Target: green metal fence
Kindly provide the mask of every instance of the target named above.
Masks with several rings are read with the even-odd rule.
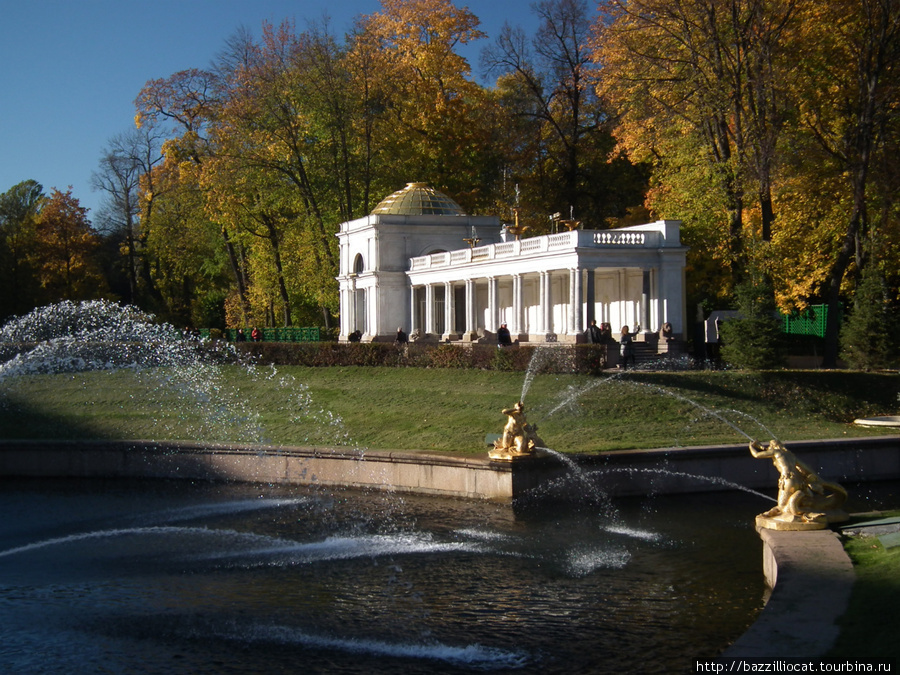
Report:
[[[263,335],[262,341],[271,342],[316,342],[320,341],[320,327],[281,327],[279,328],[260,328]],[[233,342],[237,341],[237,329],[227,329],[222,332],[224,337],[229,341]],[[252,329],[244,329],[244,337],[247,342],[251,341],[251,335]],[[211,335],[209,329],[200,330],[201,338],[207,338]]]
[[[811,305],[803,312],[783,316],[783,332],[788,334],[797,335],[808,335],[817,336],[821,338],[825,338],[825,331],[826,321],[828,314],[828,306],[823,304],[821,305]]]

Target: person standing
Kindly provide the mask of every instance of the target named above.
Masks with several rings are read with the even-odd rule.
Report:
[[[498,343],[498,347],[502,348],[512,346],[511,335],[506,323],[503,323],[499,328],[497,334]]]
[[[636,363],[635,356],[634,339],[640,330],[640,326],[636,326],[636,330],[633,334],[629,331],[629,327],[626,325],[622,327],[620,338],[620,352],[622,359],[622,367],[626,371],[630,360],[633,368]]]
[[[602,335],[600,327],[597,326],[596,320],[592,320],[590,325],[585,333],[586,333],[587,341],[592,344],[598,344],[602,343]]]

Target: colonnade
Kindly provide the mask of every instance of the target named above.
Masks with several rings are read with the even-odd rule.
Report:
[[[446,340],[473,339],[481,331],[496,333],[501,324],[506,323],[512,335],[524,340],[573,339],[584,331],[591,321],[608,322],[615,331],[623,326],[639,324],[645,329],[655,330],[663,321],[658,295],[654,291],[655,269],[592,269],[574,268],[430,282],[411,286],[409,315],[412,329]]]

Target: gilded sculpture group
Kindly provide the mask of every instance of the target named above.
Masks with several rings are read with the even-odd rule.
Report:
[[[756,522],[758,527],[780,530],[801,530],[824,529],[829,523],[844,521],[849,516],[841,509],[847,497],[847,491],[837,483],[822,480],[812,469],[775,439],[765,446],[754,440],[748,445],[753,458],[771,459],[779,474],[777,504],[773,508],[758,516]],[[544,443],[537,434],[537,426],[527,423],[524,404],[520,401],[501,412],[508,417],[503,433],[494,443],[494,447],[489,452],[489,457],[496,460],[511,461],[534,456],[537,450],[544,447]]]

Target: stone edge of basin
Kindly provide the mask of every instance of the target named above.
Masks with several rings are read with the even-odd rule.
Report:
[[[771,659],[782,658],[804,659],[821,657],[832,647],[839,633],[838,621],[847,609],[855,577],[853,566],[836,533],[830,530],[803,532],[787,532],[762,529],[758,532],[763,542],[764,575],[772,591],[768,601],[756,621],[721,656],[728,659],[739,658]]]

